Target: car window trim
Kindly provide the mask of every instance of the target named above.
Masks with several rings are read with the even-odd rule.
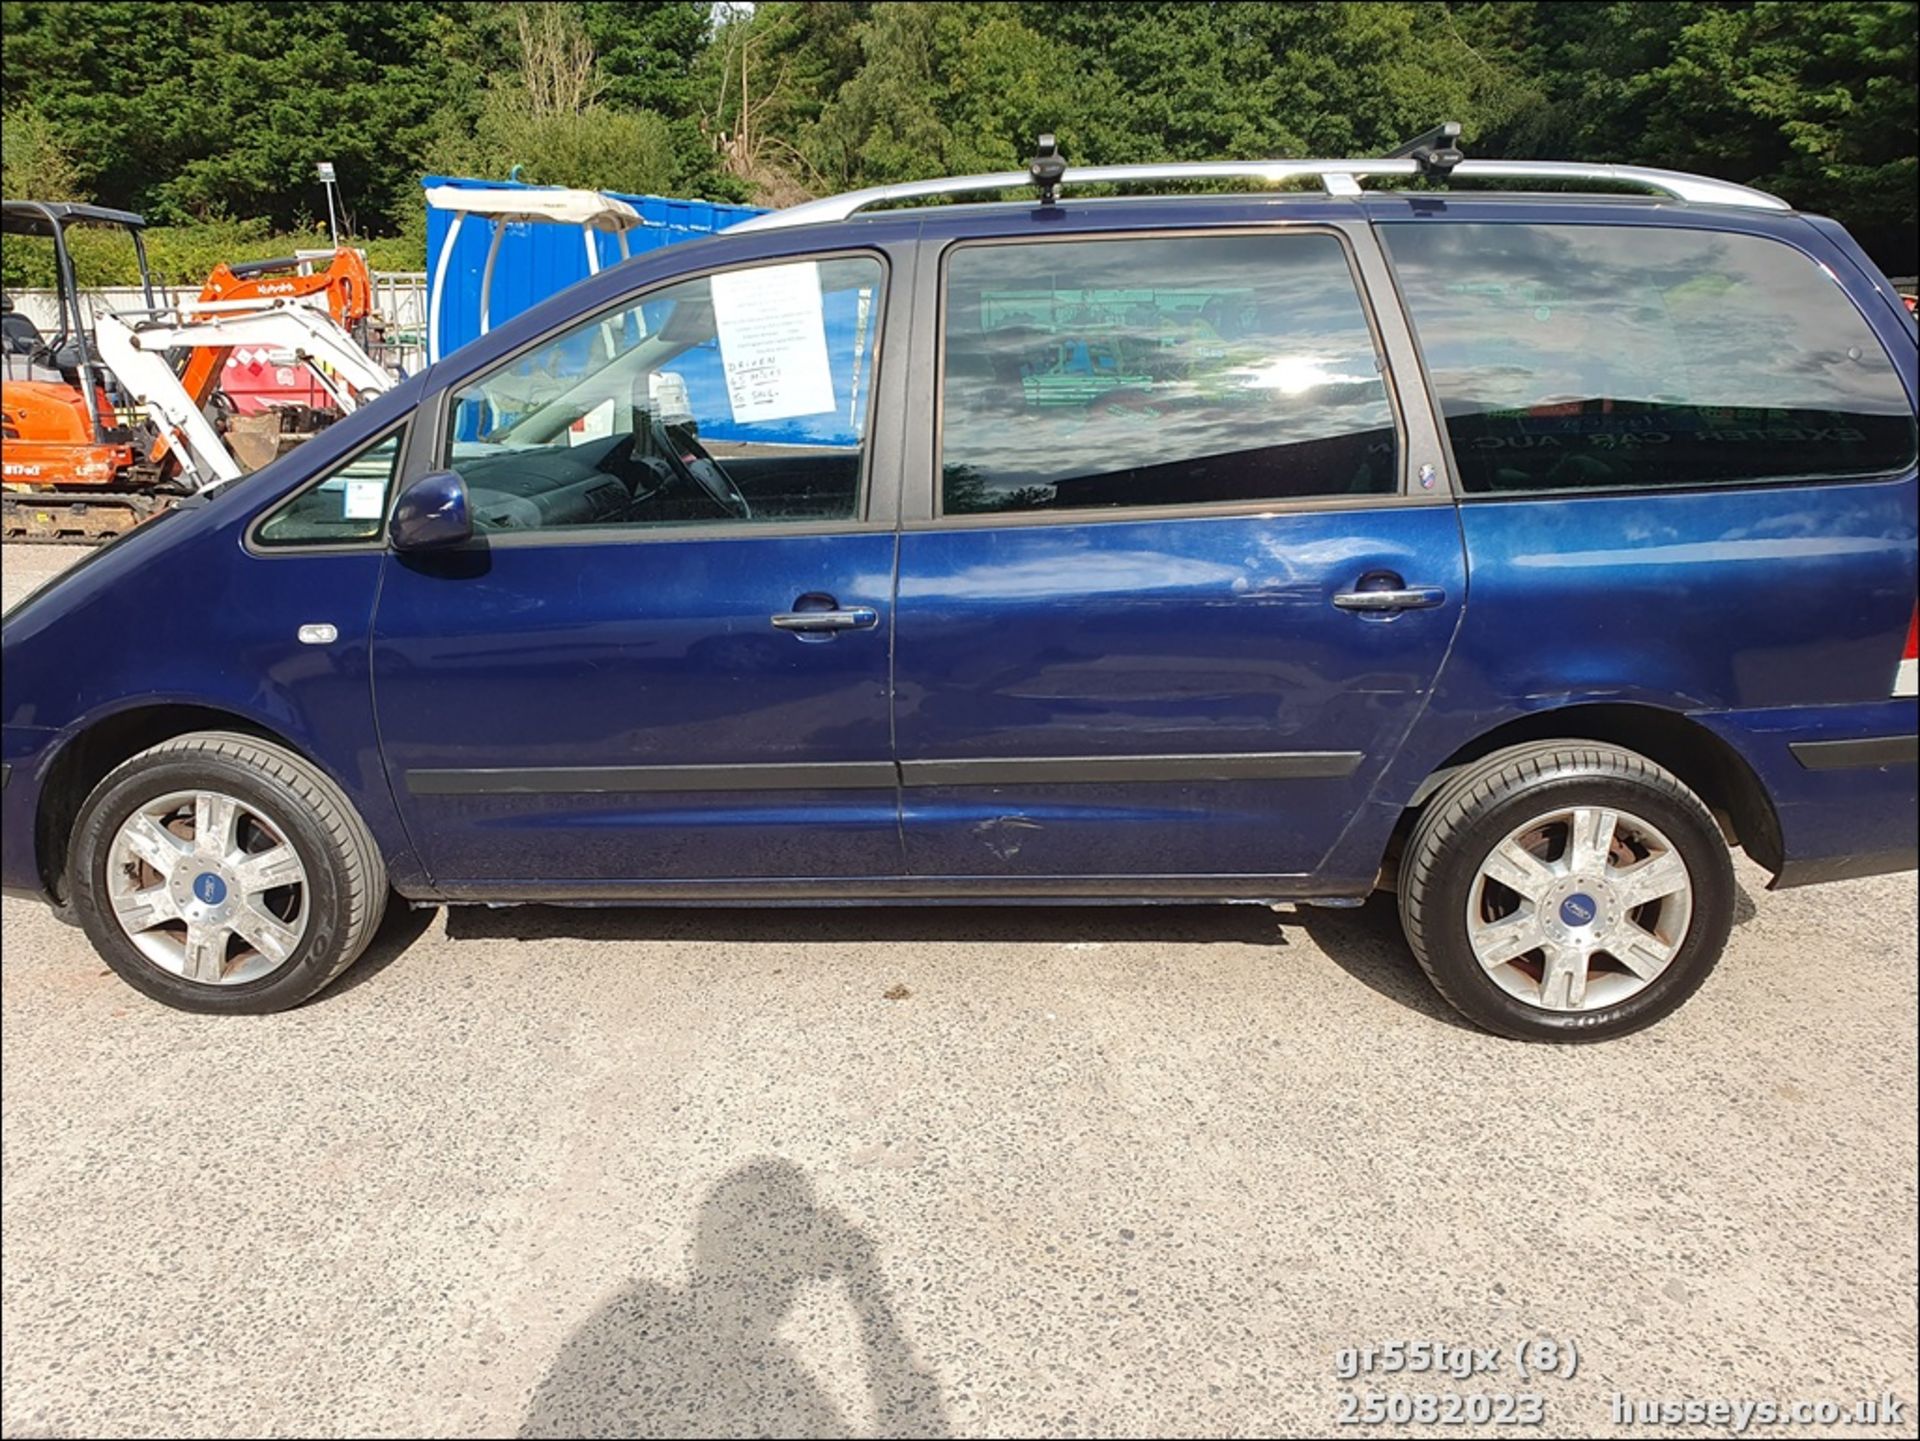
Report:
[[[808,521],[711,522],[694,525],[598,525],[475,532],[475,543],[515,547],[544,544],[617,543],[623,544],[724,538],[745,539],[801,534],[891,532],[897,525],[891,514],[876,515],[875,494],[878,409],[884,374],[888,375],[886,334],[894,307],[896,264],[891,250],[879,245],[849,245],[827,249],[744,259],[664,277],[586,313],[570,316],[482,368],[450,381],[435,395],[424,469],[450,468],[451,419],[455,396],[544,345],[617,314],[628,312],[664,290],[733,272],[836,259],[871,259],[881,267],[880,301],[873,322],[873,341],[868,356],[868,408],[862,442],[856,513],[852,516]]]
[[[1077,231],[1044,236],[1018,235],[961,237],[943,245],[933,278],[932,447],[928,469],[931,516],[903,522],[903,529],[917,531],[988,526],[1080,524],[1268,515],[1451,503],[1452,496],[1442,489],[1420,494],[1413,489],[1411,426],[1395,378],[1390,346],[1374,307],[1352,233],[1341,223],[1319,220],[1122,230]],[[1269,498],[1253,500],[992,512],[952,515],[945,514],[942,478],[945,403],[944,376],[949,261],[955,252],[967,248],[1074,243],[1123,243],[1142,240],[1309,234],[1329,235],[1337,241],[1368,332],[1394,424],[1398,475],[1395,490],[1378,494]]]
[[[1463,493],[1460,504],[1470,506],[1488,503],[1534,503],[1544,500],[1567,501],[1608,498],[1657,498],[1667,496],[1740,493],[1758,489],[1901,484],[1910,482],[1920,475],[1920,462],[1910,462],[1900,469],[1844,475],[1788,475],[1775,478],[1633,487],[1602,487],[1555,490],[1517,490]]]
[[[767,540],[789,537],[885,535],[895,531],[893,521],[875,522],[848,517],[786,522],[776,521],[722,522],[680,525],[582,525],[549,529],[529,528],[475,533],[474,540],[490,548],[518,549],[531,547],[600,544],[645,544],[684,540],[689,542]]]
[[[360,445],[281,496],[250,520],[243,534],[243,548],[251,555],[267,558],[328,553],[354,553],[383,550],[388,546],[387,525],[405,477],[410,437],[416,416],[411,410]],[[336,477],[341,470],[398,435],[399,440],[389,477],[378,529],[370,536],[354,540],[272,543],[258,539],[262,527],[301,497]]]

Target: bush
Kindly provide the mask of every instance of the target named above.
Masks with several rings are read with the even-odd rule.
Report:
[[[84,195],[77,169],[51,123],[35,105],[24,104],[8,112],[0,129],[0,168],[3,172],[3,186],[6,197],[42,200],[77,200]]]
[[[325,230],[273,233],[264,219],[215,220],[186,225],[148,227],[143,233],[154,282],[196,292],[216,264],[289,256],[300,250],[328,249],[329,241]],[[137,259],[130,239],[122,231],[94,226],[74,226],[68,233],[77,281],[83,287],[130,286],[140,283]],[[7,238],[0,260],[0,278],[8,289],[54,287],[52,242],[17,236]],[[425,267],[423,234],[347,242],[366,251],[370,269],[419,271]]]
[[[594,103],[579,111],[540,115],[530,113],[516,89],[504,88],[489,94],[471,135],[447,134],[432,152],[432,166],[438,173],[505,179],[519,166],[519,178],[527,182],[643,194],[663,193],[673,186],[679,166],[672,129],[662,117],[650,112],[618,112]]]

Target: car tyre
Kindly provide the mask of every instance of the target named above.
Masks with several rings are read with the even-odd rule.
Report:
[[[1693,994],[1712,971],[1730,934],[1736,890],[1726,842],[1706,805],[1676,777],[1644,756],[1612,745],[1562,740],[1510,747],[1467,765],[1443,783],[1424,807],[1409,839],[1400,873],[1399,900],[1403,926],[1414,955],[1442,996],[1469,1020],[1500,1035],[1529,1040],[1585,1043],[1624,1035],[1663,1019]]]
[[[198,732],[159,743],[124,762],[98,784],[77,816],[69,867],[69,892],[77,919],[100,955],[128,984],[170,1007],[204,1014],[261,1014],[295,1007],[338,977],[364,950],[385,911],[389,883],[373,835],[340,788],[314,764],[279,745],[242,733]]]

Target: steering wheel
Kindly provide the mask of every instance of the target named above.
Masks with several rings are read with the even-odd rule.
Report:
[[[657,448],[675,474],[692,483],[726,514],[741,520],[753,520],[751,506],[727,472],[703,447],[691,429],[654,420],[653,426]]]

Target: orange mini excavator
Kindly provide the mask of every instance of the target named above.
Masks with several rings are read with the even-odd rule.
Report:
[[[289,436],[244,436],[221,412],[220,382],[228,357],[238,346],[290,351],[329,399],[328,411],[307,423],[324,423],[387,388],[391,379],[354,339],[350,328],[366,332],[371,291],[363,259],[344,250],[319,274],[267,278],[301,263],[275,261],[217,268],[198,301],[171,305],[156,302],[137,214],[88,205],[8,200],[0,203],[0,233],[51,239],[54,249],[58,332],[47,339],[28,317],[9,308],[4,318],[4,432],[0,439],[0,529],[7,540],[99,540],[124,532],[178,499],[271,459]],[[66,232],[73,223],[112,226],[130,233],[139,263],[146,306],[141,312],[89,311],[76,283]],[[277,432],[289,416],[262,417]]]
[[[0,233],[53,240],[59,329],[50,339],[30,319],[7,305],[4,320],[4,383],[0,385],[0,467],[5,482],[5,528],[8,538],[28,538],[33,529],[50,532],[43,538],[99,538],[129,528],[166,504],[164,497],[178,469],[155,456],[156,437],[120,423],[75,280],[65,229],[75,223],[122,228],[133,238],[148,306],[155,304],[142,236],[145,220],[137,214],[82,204],[7,200],[0,209]],[[23,494],[45,495],[51,507],[38,524],[18,503]]]

